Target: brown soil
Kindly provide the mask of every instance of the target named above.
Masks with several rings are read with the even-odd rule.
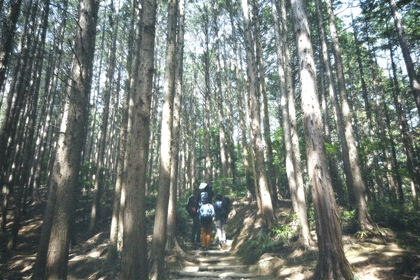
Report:
[[[234,203],[232,212],[226,226],[228,238],[231,242],[230,253],[242,257],[253,272],[264,278],[278,279],[301,280],[311,279],[316,264],[317,256],[316,247],[309,249],[303,249],[294,241],[285,242],[267,248],[268,253],[260,253],[263,247],[257,245],[255,240],[261,240],[263,229],[261,220],[257,213],[255,204],[243,201]],[[420,255],[414,248],[418,247],[420,240],[418,236],[401,241],[394,234],[388,234],[387,240],[376,238],[357,239],[354,234],[350,235],[344,234],[343,239],[345,252],[357,279],[364,280],[388,279],[387,280],[415,279],[420,276]],[[107,261],[107,250],[109,234],[109,221],[104,221],[101,231],[93,236],[88,236],[86,231],[80,230],[84,222],[79,222],[78,244],[71,247],[69,260],[68,279],[117,279],[118,271],[118,263]],[[31,278],[39,238],[41,233],[42,217],[44,203],[28,206],[28,215],[23,220],[17,248],[8,254],[5,249],[7,245],[8,234],[0,234],[0,279],[16,280]],[[185,237],[179,236],[178,240],[180,245],[168,253],[168,266],[171,266],[171,260],[177,260],[178,266],[182,266],[180,259],[189,251],[183,241]],[[290,204],[283,200],[276,215],[281,223],[288,223]],[[263,244],[273,244],[268,241]],[[315,238],[315,232],[311,232]]]

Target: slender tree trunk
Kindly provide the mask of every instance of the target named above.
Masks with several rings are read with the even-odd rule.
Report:
[[[365,186],[362,178],[354,135],[352,124],[350,107],[349,107],[345,84],[341,54],[335,22],[331,0],[326,0],[327,11],[329,19],[329,25],[333,46],[333,50],[337,72],[337,76],[338,86],[341,98],[343,122],[344,127],[345,139],[340,139],[342,142],[342,148],[344,157],[348,157],[349,169],[346,173],[346,179],[349,175],[351,178],[347,187],[353,189],[354,201],[356,207],[358,220],[361,230],[373,230],[374,223],[368,212],[365,196]],[[344,140],[347,144],[348,151],[345,149]]]
[[[34,24],[33,19],[37,10],[32,10],[34,5],[30,2],[25,7],[25,15],[23,27],[20,37],[19,47],[20,51],[16,59],[16,64],[13,70],[13,75],[8,95],[6,109],[0,131],[0,185],[6,201],[8,196],[13,190],[8,178],[17,178],[10,175],[17,165],[13,162],[15,159],[16,149],[20,148],[18,140],[18,132],[22,130],[19,127],[19,120],[23,114],[24,110],[24,103],[29,93],[26,86],[29,86],[29,79],[25,78],[31,75],[32,63],[30,58],[32,54],[31,50],[34,42]],[[4,31],[6,41],[9,33],[6,27]],[[2,59],[9,59],[10,54],[3,54],[6,56]],[[4,46],[7,50],[9,42],[5,41],[6,45]],[[0,71],[3,66],[0,63]],[[5,224],[5,217],[2,219]],[[10,32],[14,30],[12,26]],[[15,5],[10,6],[14,9]],[[11,11],[11,14],[16,12]],[[10,21],[8,24],[12,24]]]
[[[164,258],[164,253],[167,237],[167,228],[168,206],[170,190],[171,168],[171,157],[173,117],[173,105],[175,81],[176,53],[176,37],[177,15],[177,0],[169,0],[168,5],[167,40],[166,51],[165,80],[164,89],[164,97],[162,111],[162,118],[160,156],[160,163],[158,185],[158,195],[156,205],[156,211],[154,224],[152,250],[150,259],[151,279],[158,280],[165,279]]]
[[[236,27],[234,21],[232,5],[231,0],[227,0],[226,2],[229,13],[230,20],[232,31],[233,42],[234,64],[235,73],[234,80],[238,85],[237,92],[237,97],[239,117],[239,123],[241,134],[241,141],[242,155],[244,163],[245,173],[245,181],[248,192],[248,196],[251,200],[256,198],[255,189],[252,184],[249,157],[247,138],[247,133],[245,117],[244,111],[246,111],[242,102],[243,98],[241,95],[244,91],[244,87],[243,82],[240,76],[240,70],[242,70],[240,56],[239,54],[241,53],[240,48],[237,43]]]
[[[402,23],[402,17],[398,9],[397,4],[395,0],[389,0],[389,2],[397,33],[398,33],[398,37],[401,49],[404,59],[406,66],[407,72],[409,77],[410,83],[411,88],[417,108],[418,113],[420,116],[420,86],[419,79],[416,73],[411,57],[407,41]]]
[[[121,207],[121,198],[123,182],[126,180],[125,163],[126,157],[128,116],[130,92],[130,79],[126,79],[127,88],[125,91],[121,113],[121,119],[118,148],[116,160],[116,178],[114,190],[114,195],[112,213],[110,231],[109,246],[108,259],[115,260],[118,256],[118,251],[120,251],[122,246],[122,235],[121,237],[123,222],[121,218],[123,211],[123,207]],[[130,69],[133,46],[134,15],[135,13],[133,8],[131,15],[128,44],[129,42],[129,50],[127,68]],[[120,16],[118,12],[117,13],[118,20]]]
[[[108,54],[108,60],[105,87],[103,91],[103,101],[100,103],[103,104],[103,110],[101,118],[101,124],[100,128],[101,134],[98,145],[97,160],[96,158],[97,167],[93,191],[93,198],[88,232],[94,232],[98,221],[101,217],[101,199],[103,188],[104,178],[105,180],[104,171],[105,167],[104,162],[108,132],[110,109],[111,86],[114,82],[114,75],[116,64],[116,46],[118,35],[119,16],[115,14],[115,10],[113,14],[107,15],[110,19],[114,18],[116,20],[111,20],[112,36],[110,44],[111,44]]]
[[[367,87],[365,79],[365,72],[363,67],[362,58],[359,41],[357,36],[358,32],[359,32],[352,16],[352,22],[354,30],[353,35],[354,35],[356,50],[361,82],[362,86],[362,93],[364,102],[368,128],[368,133],[369,140],[372,144],[375,141],[374,138],[375,133],[373,125],[372,108],[369,101]],[[380,200],[383,201],[384,199],[384,188],[381,179],[379,175],[380,174],[378,158],[378,154],[377,150],[373,150],[373,162],[372,162],[374,169],[374,174],[375,179]],[[373,173],[372,168],[370,168],[369,173]]]
[[[95,45],[95,35],[99,1],[81,0],[79,8],[78,28],[76,32],[73,60],[72,78],[65,109],[65,113],[62,123],[61,132],[58,143],[58,149],[53,171],[53,175],[51,183],[51,190],[47,210],[52,212],[45,214],[52,219],[47,220],[43,227],[51,227],[44,230],[41,239],[47,243],[39,245],[48,248],[46,256],[46,263],[38,263],[39,267],[35,270],[41,274],[34,273],[33,279],[66,279],[71,226],[73,225],[75,210],[75,198],[82,151],[86,139],[88,112],[87,106],[91,89],[92,69]],[[43,259],[39,250],[37,258]]]
[[[175,92],[173,106],[174,106],[173,115],[173,121],[172,128],[173,132],[172,151],[170,187],[170,194],[168,208],[167,237],[168,235],[167,248],[171,248],[175,240],[176,230],[176,216],[178,185],[178,176],[179,165],[181,132],[180,134],[182,92],[183,88],[182,80],[184,39],[184,0],[179,0],[178,7],[178,33],[176,47],[175,61],[176,65],[175,78]]]
[[[209,37],[209,27],[208,8],[206,4],[204,4],[204,11],[202,11],[202,27],[204,34],[205,38],[204,57],[204,70],[205,88],[204,115],[204,124],[205,134],[204,145],[205,155],[204,164],[205,168],[204,172],[205,174],[204,179],[205,177],[206,182],[210,182],[212,179],[211,165],[210,142],[210,114],[211,100],[210,77],[210,60]]]
[[[286,153],[286,170],[288,178],[289,187],[291,194],[292,203],[294,212],[298,215],[300,224],[300,242],[307,247],[311,244],[305,197],[304,195],[302,175],[300,171],[296,172],[295,166],[297,163],[294,158],[298,159],[298,163],[300,167],[300,152],[296,155],[293,154],[297,152],[293,147],[292,138],[291,117],[289,113],[292,108],[289,104],[289,99],[291,98],[287,92],[292,90],[291,80],[286,78],[285,70],[285,66],[291,62],[288,57],[289,53],[289,50],[286,39],[287,35],[285,8],[284,9],[285,4],[283,0],[280,9],[273,3],[272,7],[273,15],[275,21],[277,53],[278,57],[278,70],[281,83],[280,90],[280,98],[282,117],[282,121],[284,132],[284,141]],[[282,19],[282,25],[278,22],[278,18]],[[281,16],[279,18],[279,9],[281,11]],[[294,109],[294,102],[292,102],[293,111]],[[282,26],[284,30],[280,30]]]
[[[309,31],[309,27],[305,10],[302,1],[298,0],[292,0],[291,2],[295,27],[296,41],[298,52],[301,88],[304,131],[307,152],[308,168],[312,191],[319,251],[317,265],[314,274],[314,279],[333,280],[345,279],[349,280],[353,279],[351,268],[344,254],[341,231],[336,210],[335,200],[333,195],[326,157],[326,152],[324,144],[323,127],[321,114],[318,99],[316,80],[316,73]]]
[[[269,114],[267,94],[267,90],[265,80],[265,71],[263,53],[260,30],[260,24],[258,8],[258,4],[256,0],[252,0],[255,19],[255,34],[256,46],[257,60],[259,79],[260,92],[262,99],[263,126],[264,132],[264,138],[266,149],[266,153],[267,175],[268,184],[272,199],[273,205],[278,205],[278,198],[275,177],[276,179],[276,174],[273,163],[273,153],[271,137],[271,132],[269,118]]]
[[[42,13],[42,20],[40,26],[39,25],[41,35],[39,39],[34,38],[37,42],[35,47],[36,51],[32,59],[31,64],[34,64],[34,69],[32,72],[32,85],[28,87],[30,92],[27,97],[25,119],[25,128],[24,137],[20,146],[23,146],[23,155],[21,164],[21,171],[18,180],[18,192],[15,196],[16,205],[14,211],[14,221],[12,227],[12,235],[8,246],[9,250],[15,249],[17,244],[18,235],[22,214],[25,214],[26,203],[29,186],[30,167],[34,161],[35,145],[33,145],[35,136],[35,130],[38,105],[39,90],[41,81],[40,79],[43,63],[43,58],[46,34],[46,30],[48,25],[49,1],[46,0],[39,11]]]
[[[9,63],[13,48],[14,37],[15,35],[16,24],[18,20],[21,9],[22,0],[13,0],[9,2],[10,7],[7,15],[1,26],[2,36],[1,34],[2,41],[0,44],[0,89],[2,89],[4,85],[4,82],[6,78],[6,73]],[[2,165],[2,161],[0,160],[0,168]],[[1,3],[0,7],[3,7],[3,3]],[[3,156],[0,152],[0,158]]]
[[[130,101],[127,147],[127,161],[124,167],[127,172],[127,176],[126,187],[123,186],[123,192],[121,198],[124,212],[123,223],[123,244],[120,279],[134,279],[145,280],[149,279],[148,274],[148,258],[145,204],[146,202],[145,195],[147,164],[149,147],[151,94],[153,86],[154,60],[155,34],[155,30],[157,4],[155,0],[145,0],[141,3],[143,8],[141,11],[139,27],[139,38],[141,38],[139,46],[139,50],[132,59],[134,66],[138,67],[138,71],[133,71],[134,86],[130,88]]]
[[[267,227],[271,226],[276,220],[274,214],[271,196],[269,191],[264,158],[264,151],[262,143],[262,139],[260,123],[260,116],[258,106],[256,83],[256,73],[255,60],[253,56],[253,50],[252,39],[248,9],[249,9],[247,0],[242,0],[242,4],[246,46],[247,68],[247,73],[249,81],[249,109],[250,127],[252,144],[253,150],[254,148],[256,162],[255,163],[256,170],[255,177],[258,183],[258,186],[261,197],[261,207],[259,210],[263,217]]]
[[[394,60],[394,53],[392,47],[390,47],[390,53],[391,63],[393,74],[393,78],[392,82],[394,91],[393,93],[394,105],[397,115],[403,144],[406,157],[407,166],[407,170],[410,175],[410,179],[409,177],[411,188],[413,205],[417,210],[419,207],[417,191],[419,187],[419,182],[418,184],[414,168],[414,153],[412,145],[412,141],[409,133],[408,132],[408,126],[406,118],[402,108],[401,99],[401,94],[397,78],[397,71],[396,66]]]
[[[216,84],[216,99],[218,111],[219,129],[219,138],[220,158],[222,173],[222,182],[221,182],[224,187],[228,185],[228,164],[226,146],[226,125],[223,102],[222,81],[220,51],[220,42],[218,22],[217,16],[218,18],[219,9],[218,4],[216,0],[212,0],[213,10],[213,26],[215,37],[215,45],[214,49],[215,53],[215,58],[216,70],[215,74]]]
[[[338,124],[341,119],[341,114],[339,114],[339,106],[337,101],[335,92],[334,87],[333,74],[332,74],[327,45],[327,40],[323,23],[323,18],[324,18],[321,7],[321,2],[319,0],[315,1],[317,13],[320,40],[321,44],[321,53],[324,71],[323,70],[324,75],[320,75],[322,80],[326,75],[326,82],[332,106],[333,113],[335,117],[336,123]],[[329,167],[332,178],[333,187],[336,191],[338,196],[338,201],[342,206],[346,205],[346,201],[344,189],[340,179],[336,160],[334,158],[329,161]],[[324,122],[326,141],[331,144],[332,143],[328,120],[327,116],[328,116],[326,101],[324,101]],[[337,126],[338,131],[344,138],[344,133],[341,126]],[[323,99],[327,97],[322,93]],[[323,86],[326,83],[322,83]]]

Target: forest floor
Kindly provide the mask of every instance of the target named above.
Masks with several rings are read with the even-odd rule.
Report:
[[[317,248],[307,249],[302,248],[292,241],[276,243],[262,230],[261,221],[257,214],[255,203],[248,203],[244,201],[235,201],[226,226],[229,243],[229,247],[225,249],[230,255],[241,259],[241,264],[247,265],[247,272],[257,275],[254,279],[277,279],[300,280],[311,279],[317,260]],[[388,231],[387,238],[357,238],[355,233],[343,233],[343,239],[345,254],[355,274],[355,279],[366,280],[386,279],[391,280],[418,279],[420,275],[420,239],[419,235],[401,238],[399,234]],[[107,259],[107,252],[109,237],[109,221],[103,221],[101,228],[94,236],[88,235],[87,231],[80,230],[80,222],[77,239],[78,244],[70,248],[68,275],[68,280],[83,279],[98,279],[109,280],[118,279],[119,263]],[[44,204],[32,205],[28,208],[28,218],[23,219],[19,235],[17,248],[6,257],[7,234],[0,235],[0,280],[22,280],[31,278],[42,226],[42,216]],[[185,233],[177,237],[175,249],[169,251],[166,260],[168,268],[168,279],[181,279],[170,272],[186,269],[187,258],[193,250]],[[287,224],[290,216],[290,201],[282,201],[276,214],[280,223]],[[213,277],[187,278],[182,279],[221,279]],[[313,231],[311,236],[315,239],[317,234]],[[233,279],[228,276],[224,279]],[[151,235],[147,240],[151,241]]]

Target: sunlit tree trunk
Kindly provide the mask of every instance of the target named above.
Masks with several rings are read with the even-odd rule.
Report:
[[[262,99],[261,106],[262,117],[266,156],[267,174],[268,186],[271,194],[273,205],[276,205],[278,202],[278,197],[276,185],[276,174],[273,163],[273,153],[271,137],[271,132],[269,118],[269,112],[268,103],[266,82],[264,61],[262,43],[261,39],[260,24],[260,14],[258,10],[258,4],[256,0],[252,0],[253,12],[255,20],[255,24],[254,28],[255,32],[256,50],[256,54],[258,73],[259,79],[258,79],[261,98]]]
[[[153,239],[150,259],[151,279],[158,280],[165,279],[165,272],[164,253],[167,237],[167,228],[168,206],[170,190],[171,164],[171,153],[173,130],[172,132],[173,122],[173,105],[175,81],[176,51],[176,37],[177,15],[177,0],[169,0],[168,6],[167,37],[165,71],[165,79],[162,112],[162,124],[160,138],[161,145],[160,148],[160,163],[158,183],[158,193],[156,205],[156,211],[153,230]]]
[[[250,22],[248,9],[249,9],[247,0],[242,0],[242,4],[245,36],[247,65],[247,73],[249,81],[248,93],[249,97],[249,114],[250,130],[252,145],[255,155],[255,178],[258,184],[258,188],[261,198],[261,207],[259,210],[263,217],[267,227],[271,226],[276,221],[274,214],[271,196],[269,190],[265,167],[264,154],[264,149],[262,144],[262,140],[258,102],[256,86],[256,70],[255,59],[253,55],[253,43],[250,27]]]
[[[357,149],[352,125],[351,112],[348,101],[345,84],[341,52],[339,44],[334,15],[331,0],[326,0],[327,11],[335,61],[335,67],[336,65],[338,87],[341,98],[342,112],[345,138],[340,138],[342,146],[343,158],[348,158],[348,166],[345,165],[346,170],[346,178],[348,181],[348,188],[352,189],[352,192],[354,200],[352,201],[355,205],[357,212],[357,217],[361,230],[373,230],[374,223],[368,212],[365,196],[365,185],[363,181],[359,163]],[[347,142],[347,147],[343,144]],[[339,122],[337,126],[342,125]]]
[[[97,223],[101,216],[102,209],[101,208],[101,199],[104,181],[105,178],[104,173],[105,168],[104,163],[107,139],[109,138],[108,134],[108,130],[110,111],[110,100],[112,88],[112,84],[114,83],[114,75],[116,64],[116,46],[118,35],[119,16],[115,14],[115,8],[113,14],[109,14],[108,17],[114,20],[110,20],[111,26],[111,32],[112,36],[108,53],[108,57],[105,87],[102,94],[103,96],[102,104],[103,110],[101,118],[100,133],[101,137],[98,141],[97,160],[96,158],[97,166],[93,191],[93,197],[90,220],[89,229],[90,233],[94,231]]]
[[[294,101],[290,106],[290,97],[287,91],[293,91],[293,86],[290,84],[291,80],[286,77],[285,69],[290,62],[289,56],[289,48],[287,44],[287,33],[285,7],[284,1],[281,3],[273,3],[272,7],[273,15],[275,22],[276,38],[276,42],[278,61],[278,71],[281,83],[280,90],[280,98],[282,121],[284,132],[284,140],[286,155],[286,169],[293,208],[293,211],[298,215],[300,224],[300,242],[305,246],[309,246],[311,242],[310,237],[308,220],[307,215],[306,202],[304,193],[302,175],[300,171],[296,172],[296,165],[300,163],[300,152],[297,152],[293,147],[292,138],[291,117],[290,110],[294,110]],[[282,24],[278,21],[278,17],[282,20]],[[297,158],[299,162],[295,162],[294,158]],[[292,76],[288,68],[289,73],[287,75]],[[280,8],[275,4],[279,4]]]
[[[406,157],[407,170],[410,174],[409,179],[411,187],[412,199],[413,205],[417,210],[419,207],[417,190],[419,189],[419,185],[415,172],[414,155],[414,151],[412,145],[412,140],[410,135],[408,132],[408,126],[406,118],[402,108],[401,92],[398,84],[397,75],[397,69],[394,60],[394,52],[390,44],[390,54],[393,77],[392,81],[393,87],[393,97],[394,105],[398,119],[402,141],[404,146],[404,150]]]
[[[255,189],[252,182],[251,177],[250,165],[249,160],[249,155],[247,139],[247,132],[246,125],[244,104],[242,103],[243,99],[241,95],[244,89],[243,81],[240,76],[240,70],[242,64],[240,56],[240,46],[238,46],[236,38],[236,28],[234,20],[231,0],[227,0],[226,2],[229,13],[230,22],[232,31],[233,42],[234,64],[234,68],[235,72],[234,81],[238,84],[237,91],[237,97],[236,99],[238,103],[239,123],[241,134],[240,146],[244,163],[245,173],[245,181],[248,192],[248,196],[252,196],[251,199],[255,199]]]
[[[291,0],[295,30],[296,41],[299,63],[302,105],[304,130],[308,165],[308,171],[312,190],[314,213],[315,211],[317,238],[318,236],[318,260],[314,274],[314,279],[331,280],[352,280],[353,276],[350,265],[344,254],[341,231],[329,174],[324,143],[323,126],[321,114],[318,100],[315,63],[314,63],[308,23],[304,5],[300,0]]]
[[[127,141],[127,160],[124,167],[127,172],[127,180],[123,185],[121,197],[121,206],[124,210],[123,223],[123,247],[122,251],[120,279],[136,279],[145,280],[149,279],[148,274],[148,256],[147,241],[145,195],[147,164],[149,147],[150,125],[150,110],[153,85],[154,61],[155,34],[156,30],[156,15],[157,5],[155,0],[143,0],[142,5],[143,9],[141,10],[139,26],[139,51],[132,56],[133,64],[133,74],[132,72],[133,85],[130,89],[129,115]],[[138,66],[138,72],[135,67]]]
[[[2,208],[7,207],[9,194],[13,193],[13,186],[18,184],[16,180],[17,170],[19,167],[16,156],[19,150],[22,146],[19,142],[19,136],[24,126],[19,124],[22,120],[25,109],[25,103],[29,94],[30,79],[26,78],[31,75],[34,42],[35,34],[34,22],[37,6],[30,2],[25,5],[23,27],[20,36],[19,48],[20,52],[16,56],[16,62],[13,68],[13,74],[7,99],[6,108],[0,130],[0,185],[4,202]],[[10,31],[6,26],[3,32],[7,41],[8,33],[14,31],[14,26]],[[11,54],[0,54],[6,61]],[[7,216],[2,216],[2,222],[5,226]],[[8,48],[6,41],[3,47]],[[11,10],[9,16],[15,12]],[[16,8],[13,4],[11,8]],[[9,21],[8,24],[13,24]]]
[[[181,117],[181,106],[183,85],[182,82],[184,38],[184,0],[179,0],[178,7],[178,32],[176,45],[175,64],[176,62],[175,81],[175,92],[173,104],[173,125],[172,123],[173,136],[171,158],[172,156],[171,164],[170,193],[168,211],[167,234],[168,238],[167,243],[167,248],[172,248],[172,245],[175,240],[176,228],[176,216],[178,184],[179,157],[181,135],[180,131]]]
[[[204,97],[204,128],[205,132],[204,147],[205,154],[204,163],[205,168],[204,173],[204,177],[206,182],[210,182],[212,179],[211,165],[210,144],[210,116],[211,100],[210,77],[210,60],[209,37],[209,19],[208,15],[209,13],[208,8],[206,3],[204,6],[201,17],[202,21],[202,30],[204,33],[204,52],[203,56],[204,62],[204,78],[205,82]]]
[[[398,33],[398,37],[401,49],[404,59],[406,66],[407,72],[409,77],[411,89],[414,96],[414,99],[417,106],[417,111],[420,116],[420,82],[415,70],[415,68],[410,54],[409,47],[407,41],[402,23],[402,17],[398,9],[396,0],[389,0],[389,2],[397,33]]]
[[[214,45],[216,70],[215,72],[216,86],[216,99],[218,111],[219,131],[219,138],[220,158],[222,173],[222,185],[227,187],[228,183],[228,164],[226,146],[226,137],[225,133],[226,123],[223,103],[222,83],[221,70],[220,47],[220,41],[218,21],[218,17],[219,9],[217,1],[213,0],[212,2],[213,8],[213,26],[215,37],[215,41]]]
[[[57,151],[50,188],[51,190],[48,203],[46,216],[52,219],[46,222],[43,227],[51,227],[43,230],[41,240],[47,243],[39,245],[47,248],[46,263],[38,263],[39,267],[35,269],[39,274],[34,273],[33,279],[66,279],[70,237],[70,228],[73,224],[75,212],[75,198],[81,161],[81,154],[86,140],[89,98],[91,89],[92,71],[95,43],[96,25],[99,5],[99,1],[87,0],[81,0],[79,4],[79,14],[76,32],[73,59],[73,65],[70,82],[71,86],[68,89],[68,98],[66,102]],[[37,257],[42,259],[39,251]]]
[[[38,101],[40,93],[41,77],[41,73],[43,68],[45,40],[48,24],[49,7],[50,3],[46,0],[43,4],[33,10],[33,14],[43,14],[39,26],[36,27],[40,29],[40,38],[33,38],[34,42],[31,59],[29,61],[30,66],[31,79],[32,83],[26,87],[28,91],[27,97],[25,102],[26,104],[25,113],[23,114],[24,120],[21,124],[23,131],[23,138],[19,141],[22,148],[20,155],[19,168],[14,176],[17,178],[17,191],[14,196],[16,205],[14,209],[13,222],[11,234],[11,238],[8,245],[9,250],[15,249],[17,244],[19,230],[21,226],[21,217],[26,213],[27,197],[29,190],[29,179],[31,168],[34,162],[35,146],[36,122],[38,111]]]

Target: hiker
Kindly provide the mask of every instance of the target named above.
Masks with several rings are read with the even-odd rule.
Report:
[[[221,194],[217,194],[215,198],[215,201],[213,205],[215,212],[215,222],[217,234],[219,241],[219,246],[222,248],[226,242],[226,237],[225,230],[224,226],[227,218],[226,212],[222,204],[222,201],[223,197]]]
[[[201,204],[199,210],[199,217],[201,229],[201,242],[202,250],[207,250],[209,247],[211,239],[211,235],[213,220],[214,215],[215,217],[215,213],[213,205],[209,203],[208,194],[207,192],[201,192]]]
[[[212,199],[214,195],[213,187],[213,183],[211,182],[209,183],[201,183],[199,187],[200,191],[201,189],[201,193],[202,193],[206,192],[208,197],[208,202],[211,203],[212,203]]]
[[[199,210],[199,206],[200,208],[199,201],[199,196],[193,194],[188,198],[187,202],[186,209],[189,214],[189,215],[193,220],[192,230],[191,237],[191,243],[199,243],[201,242],[200,237],[200,231]]]

